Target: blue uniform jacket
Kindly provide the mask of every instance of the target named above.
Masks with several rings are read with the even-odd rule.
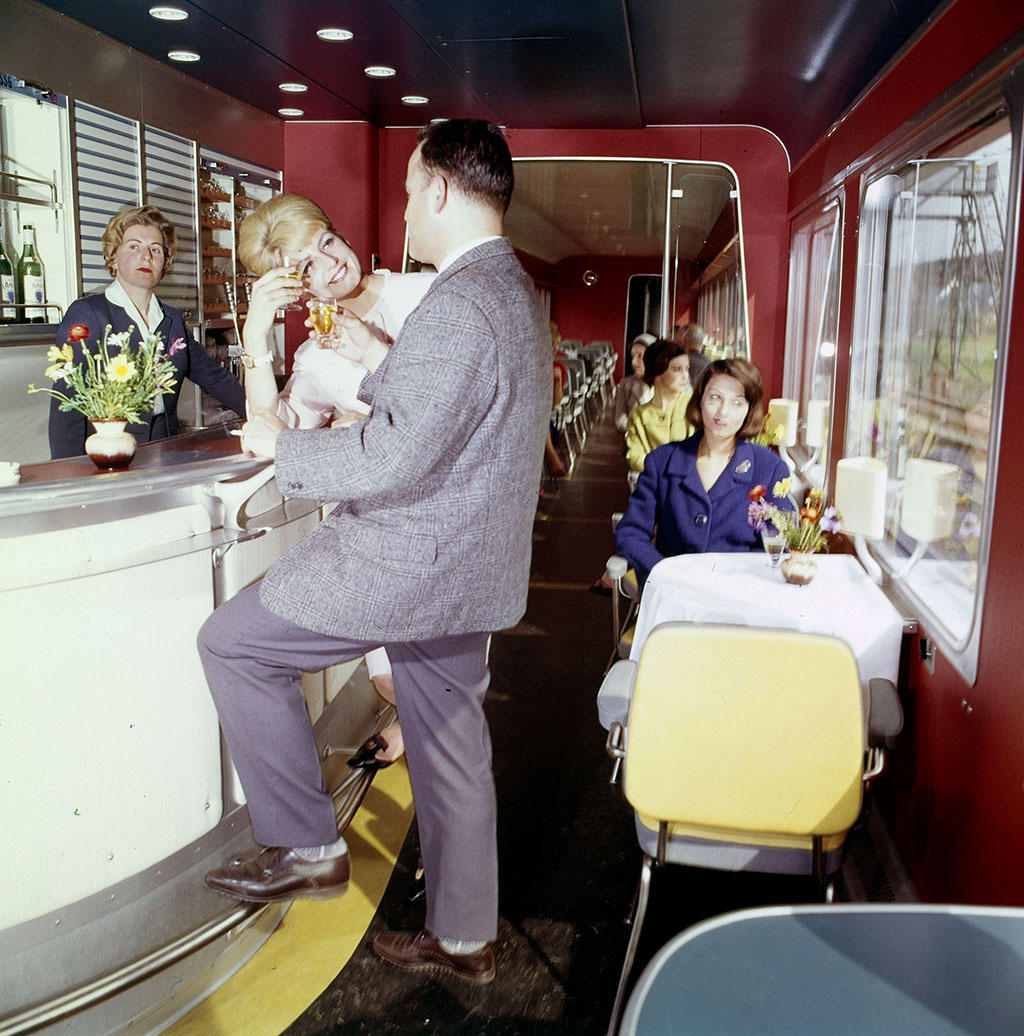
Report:
[[[655,564],[663,558],[686,553],[750,551],[761,547],[759,534],[748,524],[749,491],[758,484],[765,485],[770,493],[776,482],[790,475],[786,465],[775,452],[744,440],[738,441],[731,461],[710,490],[706,492],[696,469],[697,448],[703,434],[699,432],[684,440],[665,444],[650,452],[624,515],[615,531],[616,549],[636,571],[641,587]],[[777,501],[779,507],[791,507],[786,501]]]
[[[176,409],[183,377],[187,377],[240,416],[245,417],[245,393],[237,378],[214,360],[186,329],[180,311],[162,302],[164,316],[158,328],[166,348],[179,337],[185,340],[187,348],[170,357],[178,372],[174,391],[163,395],[166,421],[153,421],[151,414],[143,415],[141,423],[128,425],[126,429],[141,443],[178,433],[179,427]],[[57,333],[56,344],[60,347],[66,342],[69,328],[74,324],[85,324],[89,330],[88,342],[93,345],[102,339],[106,325],[111,325],[113,333],[125,332],[134,323],[124,309],[111,303],[102,292],[78,299],[69,307]],[[77,411],[61,412],[55,399],[51,397],[49,419],[49,441],[52,459],[82,455],[85,451],[85,439],[92,432],[87,419]],[[136,327],[130,343],[133,349],[141,340],[141,334]],[[77,360],[81,358],[81,346],[72,342]]]

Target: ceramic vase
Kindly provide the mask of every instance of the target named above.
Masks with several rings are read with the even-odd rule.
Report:
[[[116,470],[128,467],[133,459],[136,448],[136,439],[125,431],[127,420],[92,420],[95,432],[86,439],[85,446],[86,453],[96,466],[102,470]]]
[[[816,561],[813,553],[798,551],[791,551],[791,553],[783,559],[780,566],[784,577],[788,583],[801,586],[809,584],[815,577],[817,569]]]

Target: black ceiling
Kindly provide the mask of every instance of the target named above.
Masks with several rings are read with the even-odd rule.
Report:
[[[635,128],[659,124],[746,123],[763,126],[780,136],[795,162],[898,51],[948,0],[435,0],[42,0],[48,6],[165,63],[169,49],[184,47],[200,53],[200,62],[175,67],[266,112],[293,105],[315,120],[366,120],[377,126],[418,125],[440,116],[477,116],[515,127]],[[189,13],[185,21],[160,23],[147,13],[157,2],[176,5]],[[349,29],[355,38],[343,43],[323,43],[314,32],[327,26]],[[370,64],[390,65],[398,71],[394,79],[372,80],[362,72]],[[283,94],[277,87],[287,81],[307,84],[306,94]],[[425,106],[408,106],[400,99],[409,93],[430,98]]]

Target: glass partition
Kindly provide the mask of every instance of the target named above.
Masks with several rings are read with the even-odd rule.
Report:
[[[738,185],[730,169],[719,164],[640,159],[515,159],[516,187],[504,227],[518,253],[531,259],[530,271],[539,283],[550,282],[555,307],[579,315],[582,325],[595,331],[579,335],[571,325],[560,328],[565,337],[623,342],[643,329],[667,338],[676,324],[701,323],[707,335],[705,351],[716,355],[747,354],[748,329],[741,246]],[[657,322],[644,328],[627,322],[627,306],[631,283],[635,287],[641,277],[649,294],[644,306],[633,310]],[[660,291],[658,305],[650,305],[652,279],[659,277],[669,287]]]
[[[798,442],[788,450],[801,475],[815,488],[826,489],[835,371],[836,346],[838,331],[842,220],[841,201],[836,198],[796,219],[791,239],[786,348],[786,396],[799,402]]]
[[[876,551],[892,581],[914,602],[948,656],[968,680],[973,682],[994,487],[986,475],[995,468],[1002,375],[1006,354],[1003,288],[1007,256],[1012,254],[1005,215],[1011,210],[1011,133],[1007,115],[998,110],[921,151],[917,157],[867,183],[861,219],[850,399],[845,454],[874,457],[885,464],[887,479],[885,534]]]

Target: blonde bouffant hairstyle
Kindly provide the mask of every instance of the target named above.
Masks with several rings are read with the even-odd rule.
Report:
[[[282,194],[261,204],[246,217],[239,228],[238,255],[246,267],[259,277],[271,269],[285,265],[286,258],[292,261],[297,260],[309,246],[311,239],[324,229],[333,229],[330,220],[318,205],[306,197],[296,194]]]
[[[104,261],[109,274],[115,276],[114,261],[117,250],[120,246],[128,229],[138,225],[155,227],[160,230],[165,252],[165,259],[162,276],[166,276],[172,270],[176,253],[176,230],[172,223],[154,206],[146,206],[123,209],[110,219],[102,236],[102,246]]]

